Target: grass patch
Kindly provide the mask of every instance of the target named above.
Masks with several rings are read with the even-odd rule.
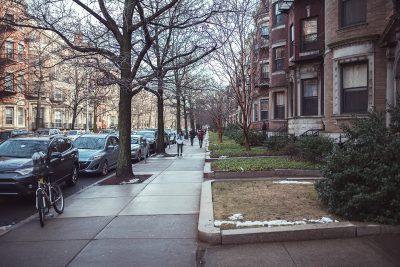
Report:
[[[213,158],[219,158],[220,156],[233,157],[246,157],[259,156],[278,155],[279,153],[275,151],[271,151],[264,147],[251,147],[251,151],[246,151],[244,147],[238,144],[233,140],[223,135],[223,142],[220,144],[218,144],[217,135],[216,133],[210,132],[209,137],[209,149],[211,152],[210,156]]]
[[[264,158],[242,159],[231,159],[221,160],[215,161],[211,163],[212,170],[217,171],[260,171],[278,169],[316,169],[319,167],[315,164],[310,162],[292,160],[287,158],[279,157],[274,158]]]
[[[245,221],[261,221],[282,219],[283,220],[293,221],[307,219],[318,219],[325,216],[335,219],[340,219],[327,212],[325,207],[320,203],[313,185],[274,184],[270,181],[237,181],[233,182],[214,182],[212,189],[213,194],[214,220],[227,220],[228,217],[236,213],[242,213]],[[223,226],[228,228],[233,226]]]

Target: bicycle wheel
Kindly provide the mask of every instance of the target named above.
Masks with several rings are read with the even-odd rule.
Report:
[[[39,214],[40,224],[43,228],[44,225],[45,215],[45,200],[43,194],[42,189],[38,189],[36,193],[36,200],[38,212]]]
[[[61,188],[57,185],[52,185],[51,188],[51,194],[52,198],[51,202],[53,203],[54,210],[59,214],[63,213],[64,207],[64,200]]]

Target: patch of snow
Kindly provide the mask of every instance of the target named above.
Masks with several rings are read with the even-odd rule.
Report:
[[[226,156],[222,155],[218,158],[222,159],[229,158]]]
[[[313,182],[297,181],[292,181],[283,180],[279,181],[275,181],[272,183],[277,184],[313,184]]]
[[[2,226],[0,227],[0,231],[6,231],[12,227],[14,225],[5,225],[7,226]]]
[[[228,217],[230,221],[236,221],[243,220],[243,215],[239,213],[235,214],[231,215],[233,216]]]
[[[244,170],[241,166],[240,168],[243,173],[244,171]]]
[[[333,219],[327,217],[323,217],[317,220],[313,219],[304,219],[300,221],[275,220],[267,221],[243,221],[243,217],[244,218],[242,214],[238,213],[239,214],[233,214],[233,215],[229,217],[229,221],[227,220],[215,220],[214,222],[214,226],[219,227],[224,224],[227,225],[235,225],[236,227],[240,227],[263,226],[267,227],[282,226],[303,225],[307,224],[325,224],[329,223],[338,222],[337,220],[331,220]]]
[[[135,184],[140,182],[140,179],[136,178],[135,178],[133,179],[132,179],[126,182],[124,181],[120,183],[121,185],[128,184]]]

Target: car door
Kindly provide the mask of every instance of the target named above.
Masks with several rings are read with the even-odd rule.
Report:
[[[49,176],[51,182],[59,181],[64,176],[63,173],[63,167],[64,169],[63,162],[61,161],[61,157],[55,157],[56,154],[61,153],[60,148],[58,144],[58,138],[53,138],[50,143],[49,145],[48,154],[48,178]]]
[[[113,136],[112,138],[111,136],[111,141],[114,146],[113,155],[113,160],[114,160],[113,164],[117,165],[118,158],[119,152],[119,142],[118,138]]]
[[[59,141],[60,149],[62,153],[62,158],[61,160],[63,165],[64,174],[64,178],[68,178],[72,173],[74,164],[76,159],[75,160],[76,154],[74,150],[73,149],[72,141],[67,138],[60,138]]]

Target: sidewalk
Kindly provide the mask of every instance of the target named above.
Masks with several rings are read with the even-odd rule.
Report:
[[[44,228],[40,227],[37,218],[22,226],[0,237],[0,266],[148,266],[194,266],[196,262],[197,238],[197,226],[200,194],[205,154],[205,148],[200,149],[197,143],[192,147],[187,143],[184,147],[183,158],[149,158],[146,163],[134,164],[134,173],[139,174],[154,174],[142,184],[106,186],[94,186],[66,200],[66,206],[63,214],[47,220]],[[167,152],[176,153],[176,146],[172,146]]]

